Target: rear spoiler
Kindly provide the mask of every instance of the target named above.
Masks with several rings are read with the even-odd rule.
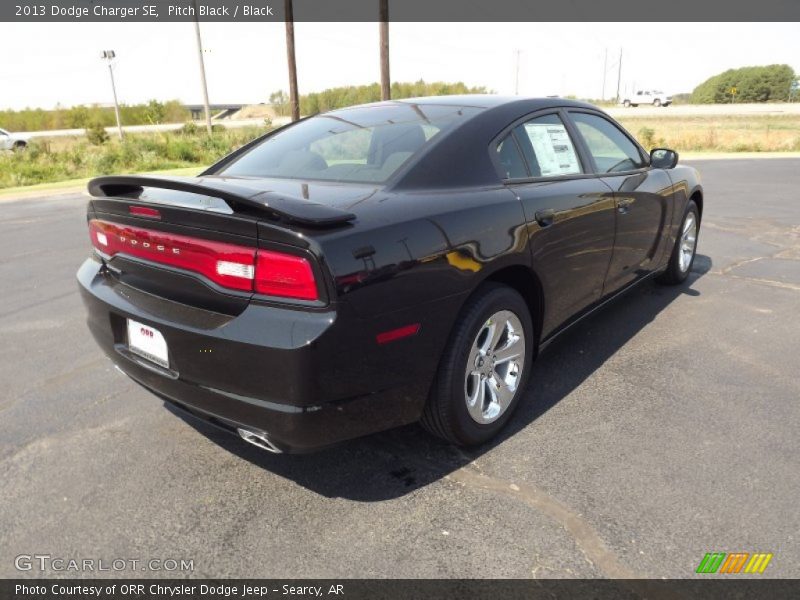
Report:
[[[232,204],[240,204],[261,210],[275,217],[292,223],[314,227],[343,225],[355,219],[354,214],[337,208],[302,199],[284,195],[277,192],[252,189],[220,178],[195,177],[105,176],[90,180],[88,187],[89,193],[95,197],[111,197],[140,192],[144,188],[161,188],[215,197]]]

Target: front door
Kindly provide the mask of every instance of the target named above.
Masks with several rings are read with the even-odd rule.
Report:
[[[594,164],[594,170],[613,191],[616,208],[616,233],[613,253],[604,289],[604,295],[612,293],[645,276],[658,266],[667,242],[665,231],[671,220],[673,190],[671,180],[664,170],[650,168],[641,150],[622,129],[601,115],[587,112],[570,111],[570,116]]]
[[[587,177],[572,138],[556,112],[532,118],[516,126],[497,146],[497,158],[509,187],[521,200],[528,223],[528,232],[533,266],[541,281],[546,298],[542,334],[544,339],[573,317],[600,299],[613,248],[615,219],[614,197],[609,187],[596,177]]]

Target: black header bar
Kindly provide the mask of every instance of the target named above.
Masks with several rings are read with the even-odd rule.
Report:
[[[298,600],[322,599],[327,600],[521,600],[589,598],[597,600],[631,600],[639,598],[725,600],[768,598],[772,600],[794,600],[800,593],[800,580],[774,580],[737,576],[720,579],[660,580],[347,580],[262,580],[254,579],[220,580],[163,579],[159,580],[111,579],[80,580],[76,579],[52,579],[0,580],[0,598],[11,600],[265,600],[271,599]]]
[[[389,0],[389,20],[397,22],[644,22],[800,22],[800,3],[796,0],[670,0],[664,1],[622,0]],[[217,22],[261,22],[284,21],[285,0],[3,0],[0,4],[0,22],[174,22],[195,20]],[[379,0],[293,0],[294,20],[298,22],[367,22],[379,20]]]

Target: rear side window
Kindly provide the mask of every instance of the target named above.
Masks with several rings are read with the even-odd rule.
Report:
[[[558,115],[551,114],[532,119],[514,129],[533,177],[550,177],[577,174],[582,171],[574,145],[563,123]]]
[[[219,173],[223,175],[289,178],[346,182],[379,183],[386,181],[412,157],[420,152],[431,142],[470,118],[481,109],[458,106],[413,104],[409,102],[399,102],[394,104],[340,110],[310,118],[271,136],[239,157]]]
[[[575,147],[560,117],[556,113],[535,118],[516,126],[497,147],[497,157],[506,179],[529,177],[552,177],[582,173],[581,167]]]
[[[638,148],[622,130],[605,118],[592,114],[575,112],[570,114],[589,151],[593,158],[599,173],[608,173],[632,170],[642,168],[645,164]]]
[[[504,179],[525,178],[529,177],[529,174],[517,144],[512,133],[509,133],[497,146],[497,159],[502,170]]]

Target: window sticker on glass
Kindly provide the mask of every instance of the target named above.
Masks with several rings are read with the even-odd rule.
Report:
[[[576,153],[570,138],[563,124],[550,124],[530,122],[523,125],[530,140],[542,177],[581,173],[580,167]]]

